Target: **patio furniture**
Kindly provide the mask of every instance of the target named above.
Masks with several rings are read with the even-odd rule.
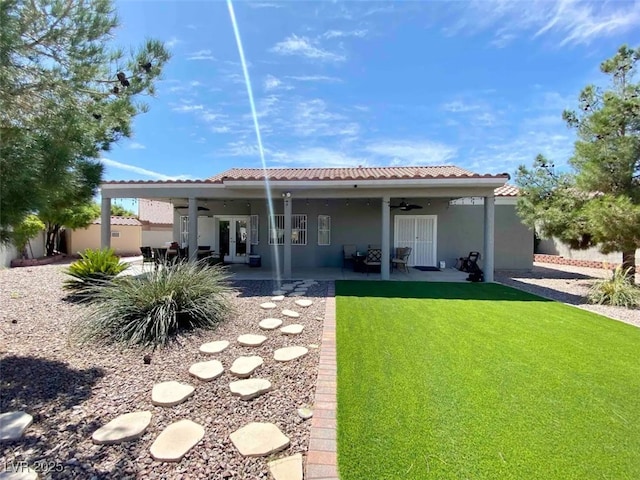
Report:
[[[354,258],[352,257],[356,254],[357,250],[357,249],[356,245],[350,244],[347,244],[343,245],[343,261],[342,268],[344,269],[348,262],[354,262]]]
[[[409,273],[408,268],[408,259],[410,256],[412,251],[412,247],[400,247],[396,249],[396,255],[391,259],[392,269],[395,267],[399,269],[403,268],[406,273]]]
[[[144,270],[144,264],[149,263],[153,264],[155,263],[153,254],[152,250],[150,246],[141,246],[140,249],[143,259],[143,264],[142,266]]]
[[[353,266],[353,271],[356,272],[363,273],[366,271],[366,267],[364,264],[365,259],[366,261],[367,255],[359,252],[357,252],[352,256]]]
[[[366,258],[363,263],[365,265],[365,269],[367,274],[374,269],[381,267],[382,254],[382,250],[378,248],[370,248],[367,253]]]

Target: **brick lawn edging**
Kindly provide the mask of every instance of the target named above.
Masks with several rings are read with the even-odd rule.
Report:
[[[534,254],[534,262],[576,266],[581,267],[604,269],[616,269],[620,264],[600,261],[582,260],[566,258],[559,255]]]
[[[336,391],[337,387],[336,334],[335,283],[331,283],[328,288],[326,302],[326,307],[321,346],[314,407],[308,452],[307,453],[305,479],[310,480],[339,480],[337,461],[337,419],[336,415],[337,405]]]

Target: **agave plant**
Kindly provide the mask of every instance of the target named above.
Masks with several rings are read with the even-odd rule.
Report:
[[[640,305],[640,289],[632,283],[630,276],[630,268],[623,270],[620,265],[614,270],[611,278],[597,281],[591,288],[587,296],[589,303],[604,304],[634,308]]]
[[[76,293],[83,292],[87,293],[95,287],[111,279],[128,268],[129,264],[122,262],[113,249],[107,248],[97,250],[87,249],[80,254],[80,259],[72,263],[65,272],[72,277],[64,282],[64,288],[75,291]]]
[[[93,294],[86,316],[75,326],[73,334],[79,342],[117,343],[129,346],[156,347],[166,345],[181,334],[198,328],[213,329],[232,311],[229,297],[230,289],[226,268],[219,265],[211,266],[202,261],[169,263],[162,265],[145,275],[121,277],[106,283]]]

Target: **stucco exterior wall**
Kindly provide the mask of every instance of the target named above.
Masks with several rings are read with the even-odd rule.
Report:
[[[141,236],[141,246],[160,247],[164,247],[167,242],[172,242],[174,238],[173,235],[173,225],[168,225],[165,227],[142,227]]]
[[[124,256],[136,256],[141,254],[140,249],[142,237],[140,226],[127,226],[111,225],[112,236],[114,232],[119,232],[119,237],[111,236],[111,246],[117,255]],[[73,255],[83,251],[88,248],[93,249],[99,249],[101,244],[100,239],[100,225],[95,224],[83,229],[77,229],[70,232],[69,239],[69,253]]]
[[[342,245],[355,244],[359,250],[366,251],[369,244],[381,245],[382,241],[381,211],[381,198],[348,200],[344,199],[314,200],[293,199],[292,214],[307,214],[307,245],[292,245],[292,266],[297,267],[338,267],[342,265]],[[413,198],[410,203],[422,205],[423,209],[406,212],[391,210],[391,246],[394,247],[394,224],[396,215],[437,215],[437,260],[446,262],[447,267],[454,267],[457,257],[466,256],[472,249],[483,253],[483,205],[470,205],[450,206],[448,199]],[[495,205],[495,269],[531,269],[533,261],[533,233],[519,221],[513,205]],[[259,215],[259,244],[251,246],[252,253],[262,255],[262,267],[272,268],[274,247],[268,243],[268,209],[266,201],[253,200],[249,202],[227,202],[225,207],[222,201],[215,205],[209,204],[209,215]],[[318,215],[329,215],[331,219],[331,245],[318,246]],[[277,197],[274,201],[274,213],[283,214],[283,200]],[[174,223],[174,236],[179,239],[179,217]],[[281,259],[283,254],[283,245],[277,247]]]

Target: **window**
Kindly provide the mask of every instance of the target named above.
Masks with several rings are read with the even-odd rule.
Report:
[[[189,217],[187,216],[180,216],[180,242],[181,246],[185,246],[188,245],[189,223]]]
[[[120,238],[120,232],[118,231],[112,231],[111,234],[111,238]]]
[[[331,229],[330,222],[330,215],[318,215],[318,245],[325,246],[330,244],[330,237]]]
[[[250,215],[250,243],[253,245],[258,245],[259,241],[259,215]]]
[[[292,224],[291,245],[307,245],[307,216],[303,214],[294,214],[292,217]],[[284,214],[276,214],[273,218],[269,217],[269,245],[284,245]]]

